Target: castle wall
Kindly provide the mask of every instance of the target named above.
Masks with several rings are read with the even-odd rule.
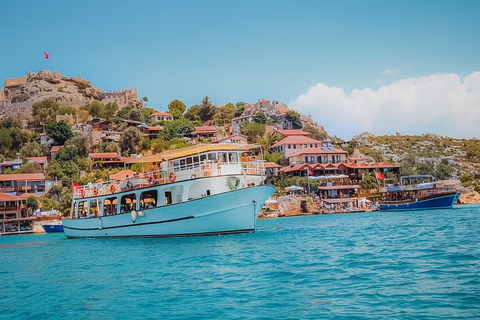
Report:
[[[9,79],[5,79],[5,87],[16,86],[26,84],[27,80],[27,76],[21,76],[23,77]]]

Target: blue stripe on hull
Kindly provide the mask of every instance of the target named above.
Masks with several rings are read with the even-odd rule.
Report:
[[[64,230],[62,225],[43,225],[43,227],[46,233],[61,232],[65,231]]]
[[[413,202],[405,204],[380,204],[380,211],[397,211],[414,210],[437,209],[448,208],[452,208],[459,196],[459,193],[456,194],[430,199]]]

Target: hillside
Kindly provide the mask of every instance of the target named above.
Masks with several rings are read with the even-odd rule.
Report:
[[[120,109],[128,105],[142,108],[146,105],[138,99],[137,88],[110,91],[106,92],[97,87],[95,89],[90,82],[84,79],[77,77],[63,77],[58,70],[52,74],[49,70],[42,70],[37,73],[28,72],[27,76],[11,79],[5,79],[5,85],[0,91],[0,118],[11,116],[24,118],[30,115],[33,104],[48,98],[53,98],[63,106],[79,107],[94,101],[99,101],[105,104],[111,102],[116,102]]]
[[[420,163],[427,164],[434,167],[438,166],[443,159],[446,159],[455,171],[454,176],[459,177],[465,174],[474,175],[480,173],[480,140],[476,139],[456,139],[448,137],[443,137],[432,134],[426,134],[414,136],[377,136],[367,133],[354,137],[356,144],[361,147],[361,151],[365,154],[371,156],[377,160],[384,160],[392,163],[401,164],[407,162],[413,163],[416,169]]]

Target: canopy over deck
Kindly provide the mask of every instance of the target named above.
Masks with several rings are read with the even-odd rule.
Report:
[[[197,154],[212,151],[242,151],[247,152],[261,147],[257,145],[247,144],[248,145],[242,144],[203,144],[199,145],[191,146],[179,149],[171,150],[166,151],[152,156],[137,158],[133,158],[125,162],[128,163],[155,162],[161,162],[163,158],[166,160],[170,160]]]

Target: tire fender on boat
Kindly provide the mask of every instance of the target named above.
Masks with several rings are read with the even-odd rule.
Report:
[[[144,217],[145,215],[143,211],[139,211],[138,213],[138,217]]]
[[[132,222],[135,223],[137,220],[137,216],[138,218],[137,212],[134,210],[132,210],[131,215]]]
[[[230,190],[235,190],[239,188],[240,186],[240,182],[241,182],[239,178],[235,177],[228,177],[227,180],[227,184]]]

